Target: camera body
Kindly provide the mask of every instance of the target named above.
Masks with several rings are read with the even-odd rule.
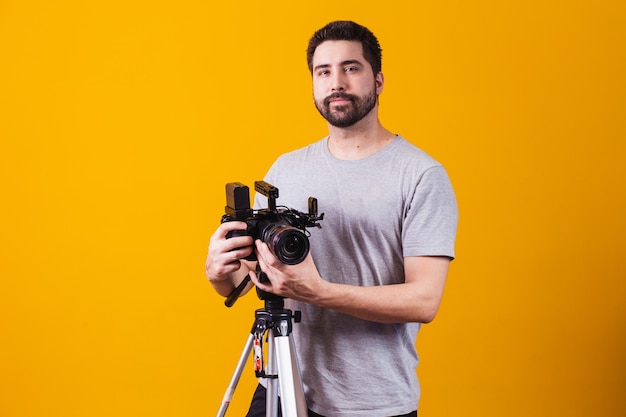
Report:
[[[237,230],[228,233],[227,238],[235,236],[251,236],[254,240],[259,239],[267,244],[272,253],[284,264],[293,265],[301,263],[309,253],[310,246],[308,237],[309,233],[305,228],[312,227],[322,227],[318,222],[323,219],[323,214],[317,216],[317,200],[311,196],[308,201],[309,212],[305,213],[285,207],[277,207],[276,203],[279,193],[279,189],[264,181],[255,181],[255,190],[268,198],[268,209],[254,210],[250,208],[250,199],[248,187],[238,182],[226,184],[226,194],[227,204],[225,208],[226,213],[222,216],[222,222],[233,221],[244,221],[247,225],[246,230]],[[254,252],[244,259],[252,261],[258,260]]]

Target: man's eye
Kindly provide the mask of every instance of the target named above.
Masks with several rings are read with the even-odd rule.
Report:
[[[351,67],[346,67],[345,70],[347,72],[354,72],[358,70],[358,68],[354,66],[349,66]]]

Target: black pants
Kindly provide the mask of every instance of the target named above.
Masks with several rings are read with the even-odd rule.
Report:
[[[246,417],[266,417],[266,390],[263,386],[259,384],[255,392],[251,403],[250,408]],[[417,417],[417,410],[410,413],[400,416],[393,416],[396,417]],[[308,410],[308,417],[324,417],[310,410]],[[280,410],[280,401],[279,404],[279,416],[281,415]]]

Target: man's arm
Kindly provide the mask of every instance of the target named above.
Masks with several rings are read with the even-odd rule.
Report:
[[[336,284],[331,284],[325,287],[319,295],[319,305],[366,320],[388,323],[409,322],[427,323],[432,321],[436,315],[442,298],[450,261],[449,257],[408,257],[404,259],[405,273],[405,282],[400,284],[366,287]]]
[[[405,283],[399,284],[367,287],[330,283],[321,278],[310,255],[302,264],[291,266],[283,265],[277,260],[264,243],[256,241],[259,264],[268,277],[270,283],[259,283],[255,273],[251,273],[252,280],[261,290],[340,312],[366,320],[387,323],[414,322],[427,323],[433,320],[439,308],[443,293],[450,262],[449,257],[408,257],[404,259]]]

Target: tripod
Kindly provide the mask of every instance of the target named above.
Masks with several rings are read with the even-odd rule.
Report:
[[[230,403],[248,357],[254,348],[254,365],[257,378],[267,378],[266,417],[277,417],[279,401],[281,406],[282,416],[287,417],[307,417],[307,410],[292,334],[292,322],[300,322],[300,311],[293,312],[284,308],[284,298],[262,291],[257,288],[259,298],[265,300],[264,308],[255,311],[255,321],[224,396],[217,417],[223,417]],[[250,279],[248,275],[227,299],[225,303],[230,308]],[[267,333],[267,367],[263,364],[263,337]]]

